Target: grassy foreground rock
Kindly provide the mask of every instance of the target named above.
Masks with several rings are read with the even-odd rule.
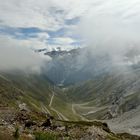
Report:
[[[41,124],[45,122],[46,117],[44,115],[44,119],[40,120],[40,117],[38,121],[36,117],[36,123],[31,123],[26,127],[25,128],[26,124],[24,122],[22,123],[18,120],[12,123],[13,124],[9,123],[8,122],[0,126],[0,140],[140,140],[140,138],[139,136],[131,135],[127,133],[118,134],[112,133],[107,124],[99,121],[68,121],[58,120],[54,118],[51,121],[51,125],[47,126],[48,125],[44,126]],[[33,122],[32,118],[30,118],[30,122]],[[43,119],[43,114],[42,117]]]

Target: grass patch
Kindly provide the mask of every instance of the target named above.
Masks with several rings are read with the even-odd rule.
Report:
[[[107,124],[105,123],[104,123],[97,121],[91,121],[93,122],[87,121],[68,121],[58,120],[59,122],[63,122],[65,125],[70,124],[76,125],[89,126],[95,126],[100,128],[105,131],[109,133],[111,133],[111,132]]]
[[[35,134],[35,140],[58,140],[58,136],[53,133],[49,133],[48,131],[48,133],[38,132],[36,133]]]
[[[19,132],[19,128],[16,128],[16,129],[13,135],[15,139],[16,140],[18,140],[20,136]]]
[[[108,140],[122,140],[122,139],[115,137],[117,136],[110,135],[108,134],[106,138]]]
[[[72,111],[72,107],[71,104],[69,104],[64,101],[58,97],[56,96],[54,96],[52,107],[56,109],[56,110],[60,112],[67,118],[71,120],[78,120],[78,117],[74,115]]]

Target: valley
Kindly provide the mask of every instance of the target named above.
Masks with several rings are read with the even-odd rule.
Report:
[[[0,0],[0,140],[140,140],[140,38],[140,0],[22,0]]]
[[[93,129],[94,133],[97,131],[105,136],[111,135],[103,131],[102,133],[102,127],[99,127],[94,124],[97,120],[101,126],[105,124],[106,127],[109,128],[109,133],[120,140],[125,139],[125,133],[133,136],[140,135],[140,124],[139,120],[140,114],[140,93],[139,95],[140,87],[139,88],[140,80],[140,71],[138,65],[134,67],[130,66],[126,69],[124,69],[120,66],[116,67],[108,66],[108,62],[106,61],[105,57],[101,57],[97,58],[100,63],[99,67],[100,71],[99,74],[97,69],[93,69],[93,72],[89,67],[89,63],[93,60],[92,56],[86,63],[81,65],[81,61],[78,65],[76,64],[80,62],[73,63],[73,59],[77,60],[79,52],[76,50],[74,50],[74,54],[65,53],[61,53],[54,57],[55,60],[53,60],[51,65],[49,62],[49,73],[47,69],[43,69],[43,72],[40,74],[28,74],[20,71],[12,72],[1,72],[0,77],[0,117],[1,129],[8,126],[10,133],[14,131],[17,125],[24,129],[24,125],[28,122],[36,123],[34,128],[34,125],[30,127],[33,132],[41,130],[42,133],[44,128],[48,133],[48,131],[52,130],[55,126],[55,135],[58,128],[63,129],[66,138],[66,133],[71,133],[67,131],[67,124],[68,126],[68,131],[74,131],[75,127],[75,123],[79,125],[77,129],[81,135],[84,133],[80,124],[82,121],[84,131],[89,131],[89,129]],[[47,118],[51,118],[52,123],[51,126],[45,128],[41,124]],[[62,66],[59,72],[59,66],[58,69],[56,64],[54,68],[53,61],[59,62]],[[22,111],[25,111],[25,118],[19,118],[18,114],[22,114]],[[50,72],[55,68],[56,70],[52,78]],[[75,73],[77,73],[77,71],[82,79],[75,77]],[[91,124],[91,127],[97,127],[95,128],[87,128],[87,124]],[[71,67],[72,72],[66,71]],[[88,74],[91,78],[85,76]],[[124,135],[121,138],[120,133]],[[106,140],[112,140],[110,137]],[[22,130],[21,135],[25,130]],[[85,68],[83,74],[83,67]],[[67,79],[66,82],[63,78]],[[73,77],[76,78],[74,81]],[[128,140],[131,139],[129,136]],[[104,67],[106,69],[104,72]],[[94,60],[93,66],[95,62]],[[48,73],[50,74],[48,77]],[[70,79],[67,77],[71,77]]]

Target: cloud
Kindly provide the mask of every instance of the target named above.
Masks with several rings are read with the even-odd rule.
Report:
[[[81,21],[79,25],[79,35],[80,33],[85,40],[86,38],[86,42],[90,48],[94,51],[109,53],[112,55],[116,54],[116,55],[120,54],[120,55],[125,53],[129,48],[139,46],[140,42],[139,40],[140,34],[139,23],[140,25],[140,9],[139,11],[140,5],[140,1],[136,0],[133,1],[129,0],[123,0],[125,1],[117,0],[111,0],[105,1],[101,0],[99,1],[95,1],[89,6],[89,10],[81,17]]]
[[[75,41],[71,38],[67,37],[56,37],[58,38],[53,38],[53,42],[56,44],[64,45],[68,45],[74,42]]]
[[[47,57],[42,58],[42,57],[35,53],[30,49],[26,46],[30,45],[28,42],[15,39],[9,37],[1,36],[0,37],[0,70],[3,71],[17,70],[21,70],[27,72],[40,72],[41,68],[46,62],[50,60],[50,58],[46,56]]]
[[[3,0],[5,1],[0,0],[1,5],[0,6],[0,26],[4,26],[8,28],[9,27],[17,29],[22,28],[29,30],[31,32],[24,32],[16,31],[16,37],[22,39],[26,37],[27,42],[29,40],[36,43],[35,39],[37,40],[39,46],[47,47],[52,45],[52,47],[56,45],[60,45],[61,43],[62,48],[67,48],[67,46],[72,46],[72,40],[77,40],[82,42],[86,39],[87,40],[86,44],[94,46],[101,46],[105,49],[110,43],[112,45],[119,41],[120,48],[129,42],[138,42],[139,35],[140,15],[140,0],[108,0],[109,1],[101,0],[55,0],[42,0],[38,1],[34,0],[26,0],[22,1],[18,0]],[[38,29],[42,32],[35,33],[31,28]],[[28,39],[32,37],[36,38],[34,39]]]
[[[82,0],[86,2],[82,2],[79,0],[76,1],[72,0],[66,0],[68,1],[63,0],[59,1],[55,0],[42,0],[38,1],[34,0],[26,0],[22,1],[16,0],[10,0],[12,1],[6,0],[4,1],[0,0],[1,3],[0,8],[0,26],[3,27],[3,26],[7,28],[8,29],[6,34],[13,35],[17,37],[15,38],[21,39],[26,38],[27,41],[32,37],[36,38],[40,43],[41,45],[43,41],[47,48],[48,44],[50,46],[60,45],[61,43],[62,48],[63,48],[67,49],[66,45],[69,46],[71,45],[72,41],[70,41],[74,35],[76,31],[76,24],[79,22],[82,11],[88,8],[86,3],[89,3],[84,0]],[[64,34],[63,38],[57,35],[57,31],[61,29],[64,28],[66,33]],[[53,31],[55,35],[55,37],[48,34],[46,33],[52,31]],[[35,33],[33,29],[37,29],[41,30],[42,33],[37,32]],[[52,41],[50,45],[48,40],[54,40],[54,45]],[[9,29],[12,32],[8,32]]]
[[[52,16],[51,11],[50,12],[52,5],[50,0],[40,0],[39,2],[35,0],[23,0],[25,1],[14,0],[8,1],[10,0],[6,0],[4,1],[0,1],[1,2],[0,9],[1,24],[3,24],[7,26],[16,27],[22,27],[26,28],[30,27],[34,27],[42,29],[55,30],[59,29],[61,25],[63,22],[63,18],[61,18],[62,15],[56,13],[56,14]]]

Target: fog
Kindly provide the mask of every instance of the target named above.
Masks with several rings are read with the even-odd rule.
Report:
[[[140,30],[139,26],[140,20],[139,16],[140,12],[138,9],[139,5],[140,7],[140,2],[136,1],[132,2],[128,0],[129,1],[122,1],[118,0],[112,1],[110,0],[106,2],[101,1],[95,6],[86,12],[82,18],[81,16],[81,20],[79,24],[79,33],[88,46],[89,51],[93,53],[93,55],[105,55],[105,54],[109,55],[112,60],[112,63],[115,64],[125,65],[124,58],[127,53],[132,50],[140,50]]]
[[[136,48],[137,46],[139,49],[139,42],[140,44],[139,38],[140,34],[138,30],[135,25],[131,25],[125,24],[123,22],[113,18],[112,19],[108,19],[108,17],[99,17],[95,18],[95,16],[84,19],[84,20],[81,27],[83,29],[79,31],[82,31],[83,38],[85,39],[87,44],[92,48],[97,51],[102,51],[110,53],[119,53],[123,52],[128,49],[130,49],[134,47]]]
[[[42,57],[37,54],[30,48],[29,48],[28,44],[23,41],[19,41],[16,39],[9,37],[2,37],[1,35],[0,40],[0,71],[9,71],[18,70],[23,71],[27,73],[31,72],[40,73],[41,71],[41,67],[47,64],[45,63],[47,62],[51,59],[48,57]]]

